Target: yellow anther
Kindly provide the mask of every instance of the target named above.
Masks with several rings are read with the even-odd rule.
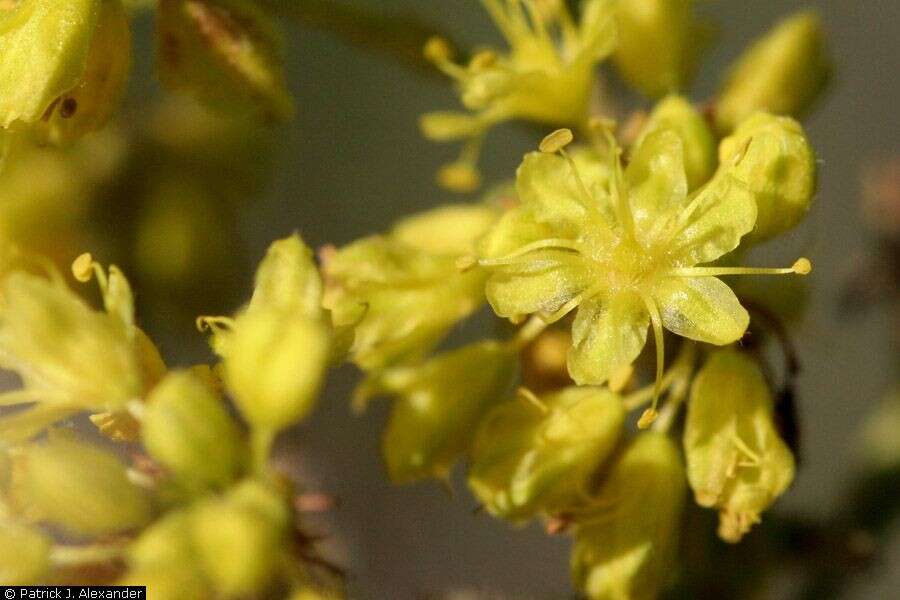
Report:
[[[658,411],[652,408],[647,408],[643,413],[639,419],[637,423],[637,427],[642,430],[647,428],[656,420],[659,415]]]
[[[812,265],[809,259],[805,258],[800,258],[793,264],[792,268],[793,272],[800,275],[808,275],[812,270]]]
[[[484,50],[475,54],[471,59],[469,64],[469,68],[474,71],[478,71],[492,67],[497,61],[497,54],[490,50]]]
[[[92,279],[94,262],[91,253],[85,252],[77,257],[73,262],[71,267],[72,273],[76,280],[83,283],[89,282]]]
[[[426,59],[434,63],[441,63],[449,61],[452,57],[454,51],[446,40],[437,36],[429,38],[425,45],[423,51]]]
[[[440,185],[448,189],[459,192],[469,192],[475,190],[480,186],[481,180],[480,176],[476,169],[470,164],[465,162],[456,162],[443,166],[438,173],[438,181]]]
[[[544,153],[556,153],[564,148],[573,141],[574,137],[572,131],[566,128],[559,129],[546,136],[541,142],[539,146],[540,151]]]

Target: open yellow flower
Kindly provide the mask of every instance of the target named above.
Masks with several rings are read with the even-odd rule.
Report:
[[[453,62],[451,49],[442,39],[431,39],[425,49],[425,56],[456,81],[462,103],[470,112],[440,111],[422,116],[421,127],[427,137],[439,141],[468,140],[459,160],[445,167],[439,174],[439,181],[446,187],[460,191],[470,191],[480,185],[476,166],[480,145],[486,131],[500,122],[517,119],[553,125],[584,125],[587,121],[596,64],[613,50],[616,41],[612,0],[586,0],[582,2],[580,22],[576,23],[563,1],[555,0],[482,0],[483,5],[508,43],[510,50],[504,55],[486,49],[475,54],[466,66]]]
[[[803,258],[787,269],[763,269],[696,265],[712,262],[737,247],[742,237],[753,229],[757,212],[754,195],[730,174],[735,163],[721,167],[709,183],[690,195],[685,173],[683,144],[679,136],[666,129],[647,135],[623,171],[619,149],[611,133],[606,131],[609,155],[605,164],[587,152],[574,159],[563,148],[573,137],[564,129],[548,136],[540,146],[546,152],[527,154],[517,174],[517,190],[522,204],[505,215],[482,242],[480,264],[491,271],[485,292],[496,314],[516,320],[535,312],[548,322],[555,322],[577,308],[568,360],[569,373],[578,384],[602,384],[617,370],[633,362],[645,345],[648,327],[652,324],[657,350],[657,385],[663,368],[663,327],[684,337],[721,346],[739,340],[748,326],[749,316],[729,287],[717,275],[808,273],[812,266]],[[640,423],[645,426],[655,418],[655,401]]]

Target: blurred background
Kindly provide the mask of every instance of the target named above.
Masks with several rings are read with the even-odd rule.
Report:
[[[425,111],[458,106],[448,82],[434,73],[416,69],[308,23],[287,22],[288,83],[299,107],[295,121],[268,129],[208,117],[162,93],[154,77],[153,20],[142,16],[136,24],[136,63],[121,125],[112,128],[75,173],[89,173],[84,203],[71,207],[70,222],[95,224],[72,239],[55,239],[62,260],[90,248],[101,261],[123,265],[139,294],[141,320],[172,366],[210,360],[204,338],[193,329],[196,314],[230,314],[250,293],[253,268],[272,240],[298,230],[310,246],[340,245],[389,227],[399,216],[461,199],[434,184],[435,169],[455,157],[456,147],[429,142],[418,133],[417,117]],[[867,419],[897,383],[898,351],[897,230],[900,226],[900,128],[896,117],[900,98],[900,3],[895,0],[797,2],[721,0],[700,3],[699,10],[717,24],[718,40],[704,61],[690,97],[697,102],[709,98],[726,67],[749,42],[790,11],[811,6],[821,12],[836,69],[831,87],[803,122],[819,158],[819,192],[811,217],[794,233],[751,257],[753,264],[790,264],[797,255],[809,256],[815,265],[807,311],[791,329],[803,366],[796,390],[802,429],[801,466],[795,485],[776,506],[773,519],[828,520],[848,510],[848,495],[859,479],[861,436]],[[538,527],[519,530],[475,511],[475,503],[459,480],[452,495],[435,483],[396,488],[388,483],[380,459],[379,438],[388,408],[377,401],[364,416],[352,415],[348,399],[360,376],[347,365],[333,375],[315,416],[280,440],[281,460],[310,490],[335,495],[340,504],[320,522],[332,556],[345,566],[358,597],[397,600],[445,597],[452,590],[478,591],[491,598],[550,599],[570,597],[567,537],[549,537]],[[387,19],[410,18],[438,29],[462,46],[502,43],[478,1],[352,0]],[[839,597],[851,599],[900,598],[900,524],[895,524],[888,550],[860,575],[850,576]],[[510,179],[523,153],[533,148],[546,131],[508,125],[490,135],[482,156],[486,183]],[[723,579],[745,577],[743,558],[766,550],[755,532],[739,549],[714,546],[731,568],[717,574]],[[789,565],[754,594],[758,598],[790,598],[797,588],[796,571]],[[490,321],[485,316],[467,324],[456,340],[484,331]],[[836,552],[830,568],[851,570]],[[30,230],[54,237],[52,222]],[[648,106],[624,92],[630,107]],[[607,83],[619,93],[624,89],[611,74]],[[877,493],[896,496],[900,489],[887,487]],[[815,560],[831,561],[827,548]]]

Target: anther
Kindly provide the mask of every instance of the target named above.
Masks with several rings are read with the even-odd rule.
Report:
[[[446,40],[437,36],[433,36],[426,43],[423,50],[425,58],[431,62],[439,64],[449,61],[453,55],[453,50]]]
[[[793,272],[799,275],[808,275],[812,270],[812,265],[809,259],[801,257],[793,264],[792,268]]]
[[[647,408],[642,414],[637,423],[637,427],[642,430],[647,428],[656,420],[659,415],[658,411],[653,408]]]
[[[469,68],[474,71],[478,71],[492,67],[497,61],[497,54],[490,50],[484,50],[475,54],[470,61]]]
[[[540,143],[539,148],[541,152],[550,154],[558,152],[564,148],[573,141],[574,137],[571,129],[563,128],[555,131],[545,137]]]
[[[78,281],[84,283],[88,282],[92,279],[94,262],[91,253],[85,252],[76,258],[73,262],[71,268],[74,278]]]

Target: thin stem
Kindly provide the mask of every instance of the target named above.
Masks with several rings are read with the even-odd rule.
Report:
[[[532,316],[517,332],[517,333],[508,343],[512,350],[519,351],[530,343],[546,329],[549,324],[539,316]]]
[[[267,471],[269,459],[275,436],[275,431],[267,428],[255,428],[251,430],[250,441],[254,473],[263,474]]]

